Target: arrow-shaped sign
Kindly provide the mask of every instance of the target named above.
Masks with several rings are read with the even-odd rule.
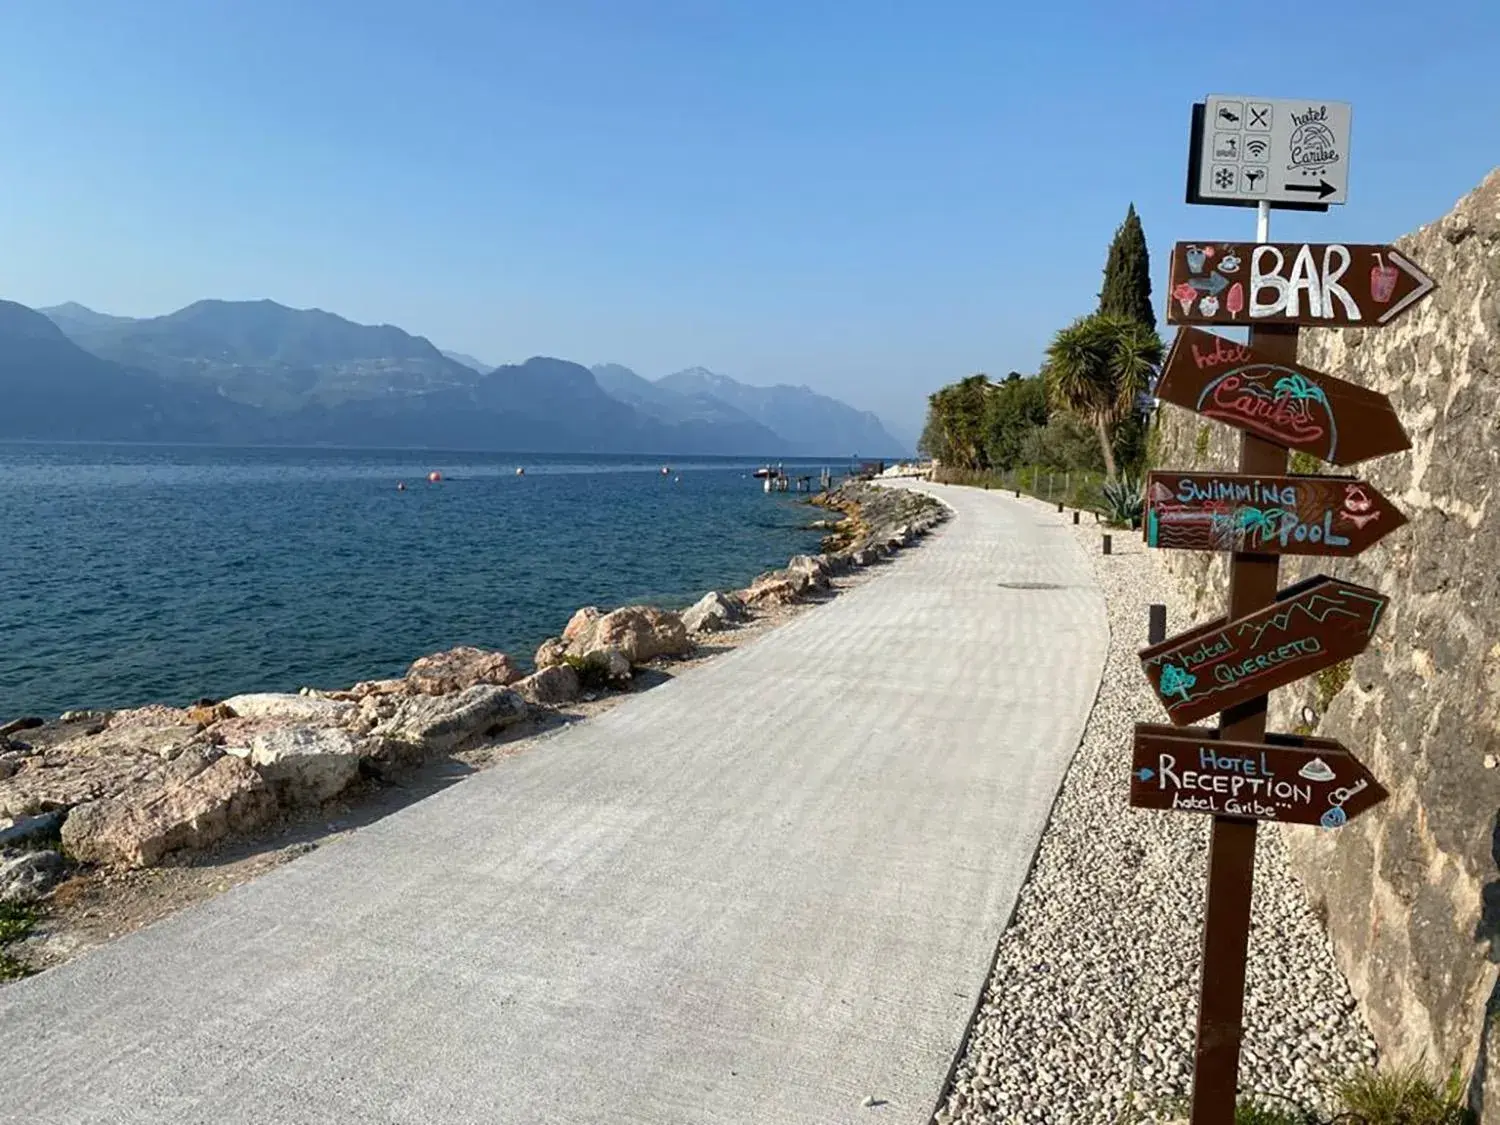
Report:
[[[1272,244],[1203,242],[1176,244],[1172,257],[1167,314],[1168,324],[1297,325],[1316,327],[1369,327],[1387,324],[1436,288],[1435,282],[1399,251],[1387,245],[1319,244]]]
[[[1148,474],[1145,492],[1144,536],[1148,546],[1182,550],[1251,552],[1265,554],[1353,557],[1408,520],[1374,487],[1353,477],[1319,476],[1260,476],[1223,473],[1189,473],[1154,471]]]
[[[1260,743],[1222,741],[1218,729],[1169,727],[1150,724],[1136,724],[1129,804],[1138,808],[1182,811],[1337,828],[1383,801],[1388,792],[1342,744],[1334,740],[1270,734]]]
[[[1284,184],[1282,190],[1290,192],[1316,194],[1320,200],[1338,191],[1338,188],[1324,180],[1320,180],[1317,185],[1299,184]]]
[[[1288,448],[1302,450],[1332,464],[1347,465],[1410,448],[1411,442],[1386,396],[1298,364],[1273,361],[1251,347],[1199,329],[1183,328],[1177,333],[1155,392],[1158,398],[1250,432]]]
[[[1284,589],[1272,604],[1239,619],[1220,618],[1139,652],[1144,670],[1174,726],[1191,723],[1295,681],[1364,651],[1389,599],[1374,589],[1320,575]]]

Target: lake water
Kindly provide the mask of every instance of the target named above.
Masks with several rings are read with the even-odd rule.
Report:
[[[343,687],[362,679],[399,675],[416,656],[462,643],[502,649],[527,666],[540,640],[557,633],[580,605],[687,604],[709,589],[733,588],[800,552],[816,552],[820,535],[804,526],[823,514],[789,497],[765,494],[749,460],[696,459],[672,463],[672,476],[642,458],[184,447],[0,445],[0,717],[220,697],[244,691]],[[431,469],[446,479],[429,485]]]

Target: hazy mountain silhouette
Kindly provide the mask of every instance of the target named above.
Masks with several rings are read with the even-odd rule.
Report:
[[[207,389],[176,386],[150,372],[132,369],[92,355],[69,340],[50,318],[15,302],[0,301],[0,437],[66,440],[198,441],[243,442],[261,439],[259,412],[228,400]]]
[[[99,312],[72,301],[60,305],[36,310],[58,325],[70,339],[81,333],[134,322],[135,318],[113,315]]]
[[[470,383],[477,372],[444,356],[428,341],[390,325],[364,326],[318,309],[295,310],[269,300],[238,302],[203,300],[163,317],[94,323],[74,312],[57,322],[78,345],[103,358],[153,371],[166,378],[212,387],[230,399],[277,412],[294,412],[311,404],[334,405],[356,399],[416,394]]]
[[[646,379],[627,367],[617,364],[602,364],[591,369],[601,388],[609,395],[660,421],[675,425],[696,424],[715,427],[729,448],[754,449],[769,454],[794,454],[795,446],[784,437],[733,406],[711,395],[679,392]]]
[[[652,382],[617,364],[589,368],[546,356],[486,370],[473,357],[439,351],[430,341],[390,325],[366,326],[319,309],[297,310],[269,301],[202,300],[168,315],[149,318],[116,317],[70,302],[40,313],[9,304],[0,352],[19,404],[2,431],[8,436],[134,440],[259,441],[278,443],[464,448],[527,451],[681,454],[882,456],[900,449],[873,417],[800,387],[753,388],[699,369]]]
[[[803,386],[777,385],[769,387],[751,386],[697,366],[658,379],[654,385],[686,395],[707,395],[728,404],[788,440],[799,452],[817,456],[846,457],[890,457],[902,454],[904,444],[889,434],[875,413],[862,411]]]
[[[488,373],[495,365],[486,363],[472,356],[462,353],[442,349],[441,354],[446,358],[470,368],[478,373]]]

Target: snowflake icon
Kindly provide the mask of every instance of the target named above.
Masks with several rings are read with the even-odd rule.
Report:
[[[1214,184],[1218,189],[1227,191],[1234,186],[1235,176],[1232,170],[1227,168],[1217,168],[1213,175]]]

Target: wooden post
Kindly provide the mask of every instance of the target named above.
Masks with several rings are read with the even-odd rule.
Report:
[[[1072,521],[1075,526],[1079,524],[1080,520],[1080,514],[1078,510],[1074,510],[1072,514]]]
[[[1102,554],[1109,555],[1112,553],[1112,537],[1109,533],[1102,536]]]
[[[1148,645],[1154,645],[1162,643],[1166,638],[1166,605],[1159,603],[1151,603],[1148,608]]]
[[[1191,1116],[1192,1125],[1233,1125],[1238,1087],[1238,1069],[1243,1029],[1243,1006],[1257,821],[1215,815],[1211,831]],[[1231,558],[1228,614],[1232,620],[1274,602],[1278,590],[1279,556],[1237,552]],[[1267,697],[1262,695],[1221,713],[1221,738],[1244,742],[1261,742],[1265,736]],[[1239,472],[1263,475],[1282,475],[1287,469],[1286,449],[1245,432],[1241,438]],[[1268,326],[1250,330],[1250,345],[1277,362],[1296,362],[1298,328]]]

